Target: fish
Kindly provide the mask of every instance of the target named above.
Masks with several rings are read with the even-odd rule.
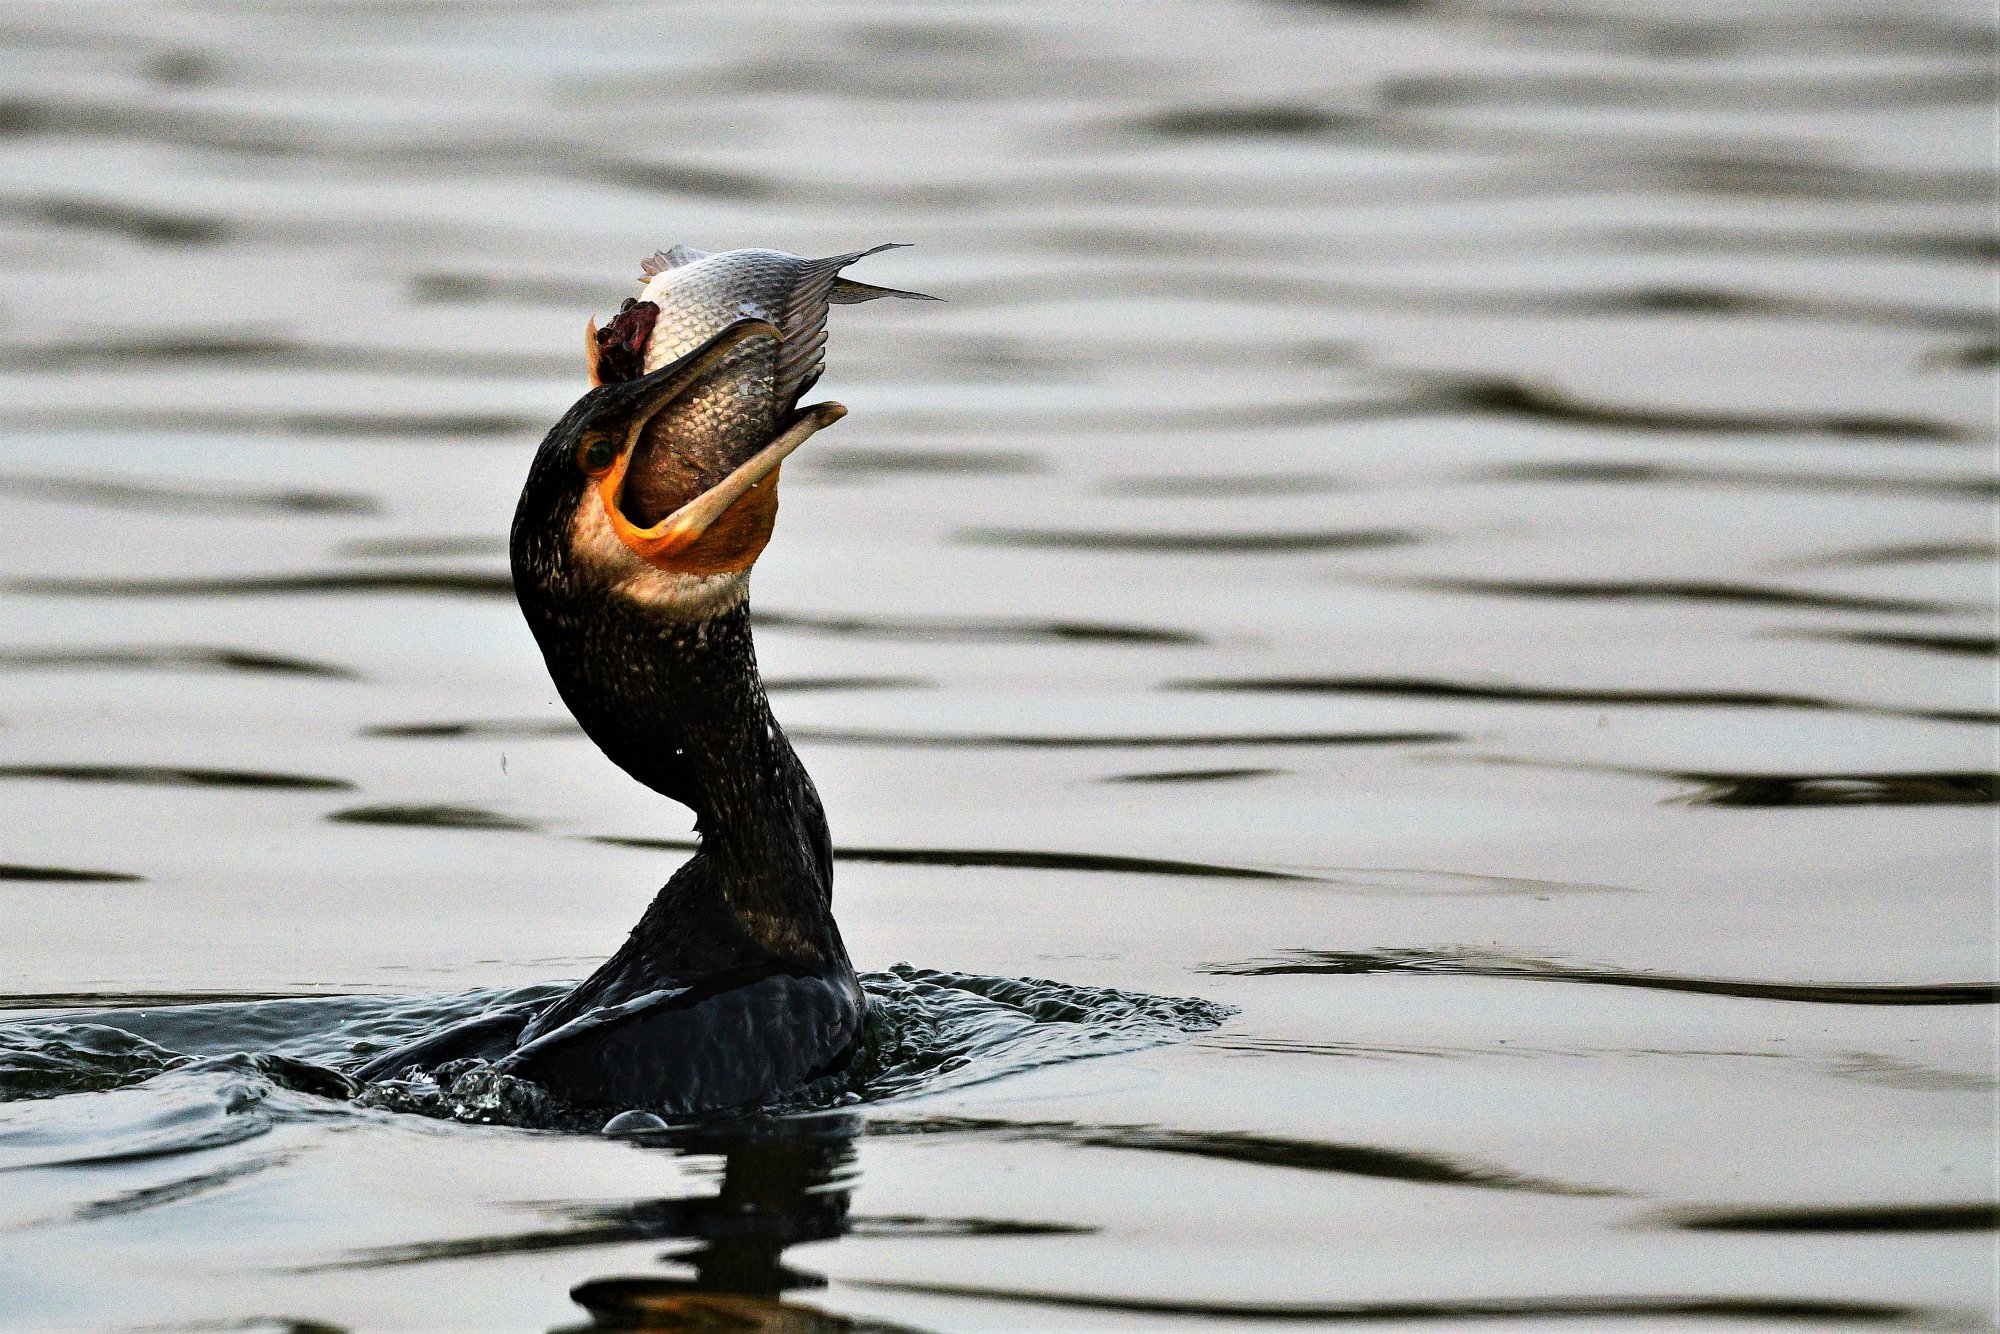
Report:
[[[889,244],[815,260],[772,249],[749,248],[710,253],[680,244],[643,262],[640,295],[627,300],[605,328],[589,327],[586,344],[593,383],[620,383],[667,366],[746,318],[765,321],[780,335],[745,338],[648,423],[627,465],[618,504],[625,518],[641,529],[649,527],[715,487],[790,425],[799,401],[823,372],[829,306],[892,298],[938,301],[927,294],[862,283],[840,276],[847,265],[900,244]]]

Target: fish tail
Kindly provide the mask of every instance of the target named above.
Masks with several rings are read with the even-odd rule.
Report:
[[[928,294],[863,283],[835,276],[827,298],[831,304],[853,304],[888,297],[934,301],[943,299]],[[886,243],[819,263],[834,264],[836,271],[858,260],[889,249],[908,248],[911,243]]]
[[[944,298],[918,292],[863,283],[848,279],[836,277],[827,296],[830,304],[853,304],[888,297],[929,301],[940,301]]]
[[[830,304],[847,304],[889,295],[917,297],[913,294],[856,283],[839,277],[840,270],[861,259],[888,249],[900,248],[906,243],[889,243],[868,249],[806,262],[776,322],[783,335],[775,367],[779,400],[788,411],[820,369],[825,341],[826,310]]]

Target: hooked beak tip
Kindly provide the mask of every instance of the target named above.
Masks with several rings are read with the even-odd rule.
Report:
[[[618,509],[618,473],[607,476],[603,502],[616,531],[629,548],[658,568],[681,573],[711,573],[749,568],[769,539],[776,511],[775,480],[781,462],[817,432],[848,414],[845,406],[829,400],[794,412],[785,430],[722,481],[648,529],[635,529]]]

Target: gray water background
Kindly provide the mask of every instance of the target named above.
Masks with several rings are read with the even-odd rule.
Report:
[[[129,1023],[11,1042],[6,1073],[39,1092],[101,1066],[103,1090],[0,1105],[0,1323],[9,1328],[548,1329],[645,1309],[659,1328],[1216,1329],[1402,1321],[1424,1328],[1989,1327],[1994,1301],[1994,17],[1981,4],[1349,3],[6,5],[0,22],[0,987],[16,1020],[126,1008]],[[836,1114],[655,1142],[466,1125],[354,1106],[269,1058],[304,1031],[429,1012],[587,972],[686,852],[686,816],[617,773],[566,721],[508,593],[502,539],[530,449],[582,386],[582,324],[612,313],[646,253],[674,242],[829,252],[907,240],[854,275],[948,298],[836,310],[824,393],[853,412],[786,466],[780,527],[753,583],[765,674],[832,813],[841,924],[857,962],[1022,978],[1235,1006],[1222,1025],[1100,1060],[1040,1060],[1138,1046],[1117,1008],[950,1014],[965,1071]],[[294,997],[457,997],[228,1008],[175,1017],[174,1003]]]

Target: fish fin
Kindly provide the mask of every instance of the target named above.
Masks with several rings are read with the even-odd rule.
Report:
[[[670,269],[685,266],[708,257],[711,252],[705,252],[683,244],[677,244],[667,250],[658,252],[641,263],[642,281],[649,280]]]
[[[827,298],[831,304],[854,304],[887,297],[932,301],[942,301],[939,297],[914,291],[867,284],[844,278],[836,277]]]
[[[861,284],[847,284],[850,288],[865,290],[867,295],[848,296],[844,302],[837,294],[845,280],[838,277],[841,270],[859,260],[888,249],[901,248],[907,243],[889,243],[862,250],[805,262],[775,321],[783,336],[778,353],[775,378],[778,402],[786,412],[796,405],[806,386],[819,375],[822,368],[826,318],[830,304],[865,300],[890,293],[890,289],[869,288]]]

